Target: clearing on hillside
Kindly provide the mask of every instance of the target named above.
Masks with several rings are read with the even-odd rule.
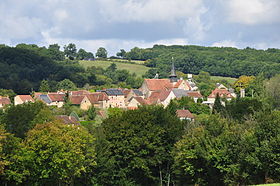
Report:
[[[80,60],[82,61],[79,61],[81,65],[85,68],[87,68],[93,66],[100,67],[104,68],[104,69],[108,67],[113,63],[115,63],[117,67],[117,69],[121,70],[123,69],[127,70],[131,73],[136,73],[137,76],[140,77],[146,73],[150,68],[140,64],[134,64],[122,62],[116,62],[101,60],[90,61],[86,61]]]

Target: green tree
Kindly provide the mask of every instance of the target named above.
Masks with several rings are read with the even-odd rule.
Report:
[[[98,167],[98,182],[102,185],[123,185],[127,184],[140,185],[156,185],[162,183],[168,183],[170,180],[172,157],[170,153],[174,144],[180,137],[183,131],[183,125],[177,117],[171,114],[163,108],[157,106],[155,107],[142,107],[137,110],[127,111],[120,114],[111,116],[102,123],[101,129],[103,133],[98,139],[99,143],[97,147],[98,159],[97,163]]]
[[[96,164],[94,146],[93,147],[94,139],[82,126],[70,126],[56,122],[39,124],[33,129],[28,132],[26,139],[22,144],[23,146],[13,158],[20,160],[14,163],[15,167],[10,167],[10,173],[20,174],[20,166],[23,166],[24,172],[29,174],[23,176],[21,180],[17,180],[20,182],[37,185],[47,185],[52,184],[56,185],[67,184],[74,184],[75,179],[81,178],[83,177],[84,184],[89,184],[91,171]],[[24,163],[20,161],[24,159]]]
[[[277,75],[273,77],[267,81],[265,85],[265,89],[267,94],[270,98],[271,101],[274,108],[278,108],[279,110],[280,106],[280,75]]]
[[[123,49],[121,49],[120,52],[117,52],[116,56],[123,58],[126,56],[126,51]]]
[[[68,43],[70,44],[64,46],[64,52],[65,56],[72,60],[75,59],[75,58],[77,54],[77,52],[76,45],[72,43]]]
[[[222,101],[219,95],[220,94],[217,94],[214,102],[213,109],[213,113],[222,113],[224,110],[225,109],[224,106],[223,106],[221,101]]]
[[[52,59],[55,60],[63,60],[64,58],[63,52],[61,51],[60,50],[60,46],[57,44],[51,44],[50,46],[49,44],[48,50],[50,54]]]
[[[49,84],[47,80],[42,80],[40,84],[39,91],[42,92],[49,92],[51,90]]]
[[[103,47],[102,47],[98,48],[98,49],[95,55],[97,56],[95,57],[102,58],[107,58],[107,50]]]
[[[89,120],[94,120],[97,114],[96,115],[96,111],[95,106],[94,108],[93,106],[89,108],[87,112],[88,121]]]
[[[83,49],[79,49],[77,55],[77,59],[83,60],[89,58],[94,58],[94,55],[90,52],[88,52]]]
[[[69,79],[65,79],[63,80],[59,82],[58,81],[57,88],[59,90],[73,90],[77,89],[76,85],[70,80]]]
[[[4,123],[7,131],[13,134],[17,137],[24,138],[27,132],[34,127],[35,124],[32,122],[43,109],[48,109],[48,108],[44,103],[40,102],[30,103],[31,102],[23,104],[22,104],[14,106],[9,106],[11,107],[7,108],[3,116],[2,122]],[[40,115],[45,117],[45,115]]]

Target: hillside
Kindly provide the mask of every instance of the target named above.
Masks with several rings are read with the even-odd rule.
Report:
[[[127,60],[117,61],[112,62],[112,61],[101,60],[89,61],[80,60],[79,62],[83,67],[87,68],[93,66],[100,67],[105,69],[111,65],[113,63],[115,63],[117,67],[118,70],[127,70],[131,73],[136,73],[137,76],[140,77],[146,73],[150,68],[143,65],[139,62],[126,63],[128,62]]]
[[[140,49],[135,47],[125,55],[131,59],[143,60],[147,60],[146,66],[156,68],[149,70],[147,77],[154,77],[155,72],[159,72],[161,77],[165,77],[168,76],[172,59],[175,64],[176,69],[184,73],[188,73],[197,74],[201,71],[209,72],[211,75],[231,77],[238,77],[242,75],[256,75],[263,72],[266,77],[271,77],[280,72],[280,49],[275,49],[259,50],[247,47],[246,49],[210,47],[196,46],[187,45],[189,46],[182,46],[176,45],[172,46],[156,45],[152,48]]]

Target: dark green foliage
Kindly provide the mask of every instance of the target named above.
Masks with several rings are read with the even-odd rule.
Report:
[[[95,55],[97,56],[95,57],[102,58],[107,58],[107,50],[103,47],[102,47],[98,48],[98,49]]]
[[[82,60],[86,59],[90,59],[94,58],[94,55],[90,52],[88,52],[83,49],[79,49],[78,53],[77,54],[77,59]]]
[[[69,79],[65,79],[63,80],[59,82],[58,81],[57,88],[59,90],[73,90],[77,89],[76,85],[70,80]]]
[[[50,92],[51,90],[49,84],[47,80],[42,80],[40,84],[39,91],[42,92]]]
[[[97,114],[96,115],[96,110],[93,106],[89,108],[87,112],[87,119],[90,120],[94,120]]]
[[[251,185],[263,183],[280,182],[279,171],[280,154],[279,147],[279,141],[280,137],[279,128],[279,112],[271,113],[260,113],[255,121],[248,121],[245,123],[236,123],[226,118],[222,118],[216,115],[206,116],[199,119],[188,128],[184,137],[176,144],[176,148],[174,152],[175,163],[173,169],[176,176],[177,185],[195,184],[208,185]]]
[[[217,94],[214,102],[213,109],[213,113],[217,114],[218,113],[222,113],[225,109],[226,108],[222,105],[222,101],[219,95],[220,94]]]
[[[252,49],[239,49],[226,47],[220,48],[216,47],[188,46],[180,46],[176,45],[172,46],[156,45],[152,48],[140,49],[136,47],[130,50],[132,51],[126,53],[126,56],[132,59],[150,60],[145,64],[150,67],[155,67],[161,77],[167,77],[170,70],[171,59],[173,56],[176,69],[184,73],[188,73],[197,74],[201,71],[209,72],[212,75],[223,76],[238,77],[242,75],[256,75],[263,71],[266,77],[271,77],[280,71],[280,50],[276,48],[274,54],[268,51]],[[147,77],[151,74],[153,70],[147,73]],[[155,74],[150,75],[154,76]]]
[[[180,137],[183,131],[183,125],[176,116],[172,115],[161,107],[142,107],[137,110],[122,112],[124,113],[111,116],[102,123],[102,134],[99,134],[98,142],[99,142],[97,150],[98,154],[97,162],[98,166],[98,182],[102,185],[125,185],[129,184],[138,185],[158,185],[160,182],[160,174],[162,174],[163,180],[166,184],[171,172],[172,157],[170,153],[173,147],[173,145]]]
[[[64,46],[64,52],[65,56],[69,58],[71,60],[75,59],[76,55],[77,57],[77,52],[76,45],[72,43],[68,43],[70,44]]]
[[[186,109],[190,111],[192,113],[197,115],[202,114],[210,114],[210,109],[207,105],[199,103],[195,103],[193,99],[189,97],[181,97],[183,98],[173,100],[172,99],[170,103],[167,107],[167,110],[174,114],[176,113],[176,110],[182,109]]]
[[[48,109],[46,105],[41,102],[36,102],[34,103],[27,103],[8,107],[5,111],[1,122],[4,124],[7,131],[13,134],[17,137],[24,138],[26,134],[26,132],[34,127],[36,123],[32,122],[40,112],[44,109]],[[41,115],[42,117],[46,117],[46,113]],[[39,121],[39,118],[35,119]]]
[[[226,116],[233,119],[243,121],[241,120],[248,119],[256,113],[254,112],[258,112],[263,110],[263,107],[261,101],[256,98],[249,98],[247,97],[243,98],[239,98],[239,97],[236,99],[234,99],[229,102],[226,103],[225,112]]]

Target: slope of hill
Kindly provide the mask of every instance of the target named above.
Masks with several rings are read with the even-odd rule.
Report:
[[[218,76],[237,77],[244,75],[256,75],[260,73],[265,73],[266,77],[270,77],[280,72],[280,49],[276,49],[258,50],[248,47],[244,49],[211,47],[193,46],[178,46],[176,45],[172,46],[156,45],[152,48],[142,49],[137,48],[137,51],[135,48],[126,54],[128,56],[132,59],[144,60],[148,60],[147,66],[157,68],[149,70],[148,76],[153,77],[156,70],[163,76],[167,76],[170,69],[170,65],[172,61],[172,57],[176,68],[183,73],[188,73],[197,74],[201,71],[209,72],[212,75]]]
[[[150,68],[151,67],[147,67],[138,63],[126,63],[124,60],[119,62],[115,61],[114,62],[110,61],[102,60],[89,61],[85,61],[81,60],[82,61],[79,61],[82,66],[86,68],[92,66],[101,67],[105,69],[111,65],[113,63],[115,63],[117,67],[117,69],[122,70],[127,70],[131,73],[136,73],[137,76],[140,77],[146,73]]]

